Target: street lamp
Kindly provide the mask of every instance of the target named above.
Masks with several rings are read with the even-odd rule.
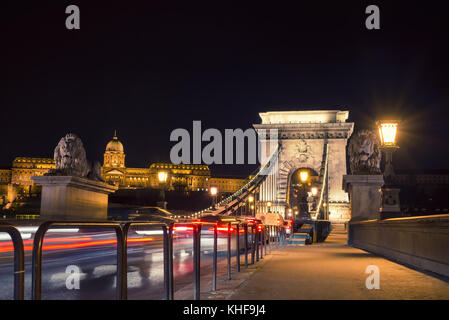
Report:
[[[314,211],[316,211],[316,197],[318,193],[318,188],[314,186],[314,187],[311,188],[309,193],[307,194],[309,195],[307,199],[308,209],[309,212]],[[317,220],[319,217],[320,213],[318,212],[316,212],[315,217]]]
[[[384,177],[386,185],[394,183],[394,175],[395,177],[394,169],[392,163],[392,157],[393,153],[399,148],[396,142],[396,138],[398,126],[398,121],[377,121],[378,130],[381,142],[381,148],[385,155],[385,162]]]
[[[307,171],[300,171],[300,179],[302,183],[304,183],[308,181],[308,176],[309,176]]]
[[[381,214],[381,218],[386,218],[389,216],[385,213],[400,213],[399,193],[400,189],[395,187],[395,175],[392,160],[393,153],[399,148],[396,140],[399,121],[383,121],[385,120],[376,122],[378,128],[381,144],[381,149],[385,154],[385,166],[383,175],[385,184],[382,188],[382,204],[380,210]]]
[[[309,215],[309,197],[306,197],[302,195],[307,195],[308,193],[306,189],[306,183],[308,182],[309,178],[309,174],[308,170],[301,170],[299,173],[300,183],[299,187],[302,191],[300,194],[299,204],[301,212],[302,215],[307,216]]]
[[[210,186],[210,193],[213,199],[213,204],[212,206],[214,211],[216,207],[216,201],[218,192],[218,188],[216,186],[212,186],[211,188]]]
[[[165,183],[167,180],[168,175],[167,172],[163,171],[159,171],[158,173],[158,177],[159,183]]]
[[[254,197],[251,195],[248,196],[248,201],[250,210],[250,214],[251,216],[254,210],[254,205],[252,204],[254,201]],[[255,217],[255,214],[254,215]]]
[[[377,123],[380,137],[381,141],[382,147],[389,146],[397,147],[396,146],[396,138],[398,123],[398,121],[378,121]]]
[[[166,209],[165,193],[166,184],[168,176],[168,173],[164,171],[159,171],[158,173],[158,177],[160,192],[160,199],[161,199],[157,204],[157,206],[162,208],[165,209]]]
[[[271,211],[270,211],[272,204],[269,200],[267,203],[268,210],[269,214]]]

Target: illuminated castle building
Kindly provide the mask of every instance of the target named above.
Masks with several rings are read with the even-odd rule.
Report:
[[[128,168],[125,164],[125,154],[123,145],[118,139],[116,133],[114,133],[113,139],[107,143],[104,155],[104,161],[102,169],[102,177],[109,183],[117,185],[121,188],[158,188],[159,184],[157,174],[161,171],[167,172],[169,179],[169,189],[180,189],[188,191],[207,191],[212,186],[217,186],[221,192],[235,192],[246,183],[247,179],[223,178],[212,178],[209,167],[205,165],[177,164],[179,165],[167,163],[152,163],[149,168]]]
[[[40,186],[35,185],[30,176],[41,176],[48,172],[48,170],[55,168],[55,163],[53,159],[49,158],[18,157],[13,160],[12,169],[0,169],[0,204],[11,202],[18,196],[23,195],[28,195],[40,193]]]
[[[31,180],[31,176],[41,176],[48,172],[48,170],[55,168],[55,161],[50,158],[37,158],[23,157],[19,157],[14,159],[12,166],[11,173],[11,183],[24,186],[33,186],[34,182]]]
[[[231,193],[236,191],[248,181],[244,179],[217,177],[211,177],[210,168],[206,165],[199,165],[181,164],[177,165],[169,163],[153,163],[147,168],[134,168],[126,167],[124,147],[122,143],[118,138],[115,131],[112,140],[107,143],[104,155],[104,159],[102,169],[102,177],[108,183],[116,185],[121,189],[159,188],[158,173],[164,170],[168,175],[168,189],[172,190],[176,189],[186,191],[208,191],[211,186],[217,186],[220,193]],[[55,163],[53,159],[49,158],[18,157],[13,160],[11,168],[0,169],[0,205],[11,202],[19,196],[23,195],[25,196],[40,194],[40,185],[35,185],[30,176],[42,176],[50,170],[55,168]]]

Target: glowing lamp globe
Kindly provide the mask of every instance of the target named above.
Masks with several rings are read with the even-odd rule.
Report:
[[[307,181],[308,179],[308,172],[306,171],[300,171],[300,179],[302,183],[303,181],[303,183]]]
[[[161,172],[158,172],[158,179],[160,183],[165,183],[167,180],[168,175],[167,172],[163,171],[159,171]]]
[[[382,147],[395,147],[396,145],[396,140],[398,125],[398,121],[378,121],[377,124]]]

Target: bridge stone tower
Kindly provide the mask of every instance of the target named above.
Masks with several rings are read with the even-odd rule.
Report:
[[[346,145],[353,131],[354,123],[346,121],[349,115],[349,111],[331,110],[320,110],[316,111],[297,111],[267,112],[259,114],[262,120],[262,124],[253,124],[259,135],[261,143],[267,143],[266,150],[269,150],[268,141],[261,136],[261,132],[265,131],[268,137],[270,130],[278,130],[278,138],[281,149],[274,171],[263,183],[260,188],[259,195],[262,210],[267,210],[266,203],[271,202],[271,211],[281,213],[286,217],[285,207],[286,209],[290,180],[292,175],[297,169],[308,168],[322,175],[325,171],[323,166],[327,165],[327,189],[329,208],[329,219],[334,223],[341,223],[350,219],[350,211],[348,195],[342,188],[343,175],[347,174],[346,157]]]

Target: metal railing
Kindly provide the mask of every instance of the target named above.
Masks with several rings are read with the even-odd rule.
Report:
[[[127,299],[127,242],[129,229],[134,226],[139,227],[161,227],[163,232],[163,241],[164,281],[164,295],[166,300],[174,300],[174,285],[173,262],[173,224],[158,223],[152,222],[142,222],[138,221],[136,222],[128,222],[123,225],[124,245],[125,249],[122,258],[122,263],[124,266],[125,274],[121,278],[124,282],[125,286],[123,295],[123,299]]]
[[[194,287],[193,291],[194,296],[194,300],[200,300],[201,288],[200,284],[201,276],[201,231],[203,225],[210,225],[214,226],[214,231],[213,254],[213,269],[212,274],[213,278],[212,285],[212,290],[216,290],[217,265],[218,255],[217,256],[218,248],[218,240],[217,225],[214,223],[203,223],[201,224],[193,224],[193,259],[194,281]]]
[[[32,257],[32,300],[41,300],[42,296],[42,253],[43,241],[46,233],[49,229],[73,227],[71,228],[98,229],[115,229],[117,240],[117,269],[116,274],[117,278],[116,293],[116,298],[122,300],[127,298],[126,289],[127,285],[126,280],[126,264],[123,259],[126,259],[126,245],[124,232],[121,224],[112,222],[67,222],[47,221],[40,225],[34,237]]]
[[[235,226],[236,256],[236,271],[241,272],[240,249],[240,227],[244,227],[244,240],[245,268],[248,268],[248,227],[251,227],[252,231],[251,241],[252,255],[251,263],[255,264],[254,257],[256,251],[256,262],[263,258],[267,253],[267,242],[269,237],[268,228],[264,227],[260,231],[258,228],[260,224],[244,222],[243,223],[227,222],[227,231],[227,279],[231,281],[232,269],[232,227]],[[213,225],[213,256],[212,287],[212,291],[217,291],[217,279],[218,235],[218,224],[202,222],[201,224],[196,224],[192,223],[193,229],[193,265],[194,279],[193,284],[194,300],[199,300],[201,295],[200,276],[201,266],[200,268],[201,256],[201,234],[202,226]],[[277,230],[281,235],[281,227],[273,226]],[[281,238],[279,237],[277,242],[280,243]]]
[[[12,225],[6,223],[0,222],[0,232],[4,232],[9,234],[13,243],[14,251],[14,300],[24,300],[24,275],[25,271],[24,266],[24,249],[23,240],[20,233],[18,229]]]
[[[112,229],[116,232],[117,246],[116,250],[117,256],[117,266],[116,275],[117,279],[116,294],[117,299],[124,300],[128,299],[127,276],[128,267],[127,254],[128,233],[131,227],[143,228],[154,227],[161,227],[163,232],[164,280],[164,295],[166,300],[174,300],[174,279],[173,266],[174,260],[173,243],[175,222],[170,224],[150,222],[94,222],[46,221],[39,226],[34,237],[32,255],[32,278],[31,299],[36,300],[42,299],[42,256],[44,237],[49,229],[79,228],[84,229]],[[231,281],[232,235],[231,228],[235,226],[236,254],[236,271],[240,272],[241,268],[240,251],[240,229],[243,228],[244,265],[247,269],[249,264],[253,264],[267,254],[267,246],[276,243],[281,244],[281,227],[275,226],[264,226],[259,230],[260,224],[245,222],[228,222],[227,227],[227,279]],[[194,280],[193,293],[195,301],[200,299],[201,289],[200,283],[201,273],[201,235],[202,225],[213,226],[213,250],[212,291],[217,291],[218,231],[218,223],[204,223],[200,224],[190,223],[193,227],[193,250]],[[24,300],[24,249],[23,240],[18,229],[8,223],[0,223],[0,232],[5,232],[10,235],[14,246],[14,300]],[[247,257],[251,253],[251,260]]]

